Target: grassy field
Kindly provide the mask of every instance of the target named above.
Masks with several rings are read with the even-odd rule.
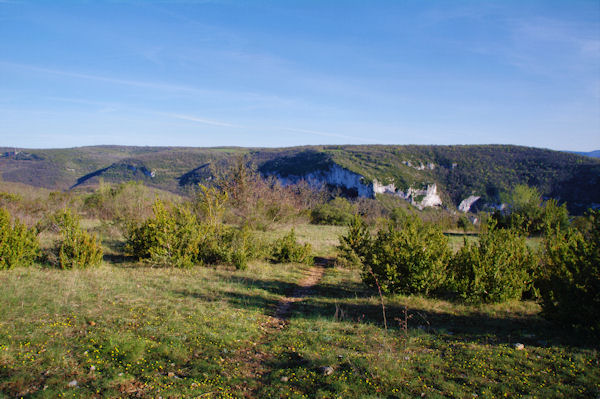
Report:
[[[362,285],[359,271],[327,266],[322,278],[303,301],[294,302],[285,323],[273,317],[281,300],[291,295],[311,267],[304,265],[254,262],[244,272],[222,267],[197,267],[187,270],[153,268],[129,262],[107,263],[96,269],[66,271],[36,267],[0,271],[0,398],[110,397],[187,398],[247,397],[386,398],[421,397],[437,398],[510,397],[598,397],[600,393],[600,368],[597,344],[540,318],[538,304],[526,301],[476,307],[418,297],[395,296],[386,298],[387,330],[384,326],[379,297]],[[345,228],[303,225],[295,228],[300,240],[311,243],[317,256],[332,258],[338,237]],[[106,230],[107,259],[118,259],[119,237]],[[290,227],[262,233],[262,238],[269,240],[285,234]],[[85,226],[102,231],[102,226],[86,220]],[[521,351],[514,346],[517,342],[525,345]]]

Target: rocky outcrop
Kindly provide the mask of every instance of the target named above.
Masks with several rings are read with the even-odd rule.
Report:
[[[397,190],[393,183],[387,185],[383,185],[376,180],[373,183],[373,191],[377,194],[390,194],[398,196],[408,201],[413,205],[421,209],[428,207],[442,206],[442,200],[437,191],[437,184],[430,184],[424,189],[415,188],[409,187],[405,192],[401,190]]]
[[[421,162],[418,164],[414,164],[410,161],[403,161],[402,163],[407,166],[413,168],[417,170],[426,170],[426,169],[430,170],[434,170],[436,165],[430,162],[424,164]]]
[[[469,197],[460,202],[458,209],[462,212],[465,213],[469,212],[474,203],[478,201],[481,197],[479,196],[469,196]]]
[[[423,209],[427,207],[432,207],[441,206],[443,202],[437,191],[437,184],[427,185],[427,189],[420,189],[410,188],[405,192],[399,191],[395,194],[401,197],[408,201],[413,205],[420,209]]]
[[[373,189],[373,184],[365,183],[365,179],[362,175],[352,172],[334,163],[328,170],[319,170],[311,172],[301,176],[295,175],[281,176],[277,174],[273,175],[284,185],[295,184],[302,180],[304,180],[312,186],[316,187],[324,185],[328,185],[340,187],[349,190],[356,191],[357,196],[372,198],[375,193]]]
[[[436,184],[431,184],[424,188],[408,188],[405,192],[397,189],[393,183],[387,184],[383,184],[376,180],[371,183],[367,183],[365,178],[361,175],[346,169],[334,163],[328,170],[320,170],[311,172],[301,176],[295,175],[281,176],[277,174],[274,175],[282,185],[296,184],[302,180],[304,180],[314,187],[325,185],[340,187],[346,190],[353,191],[360,197],[374,198],[376,194],[389,194],[397,196],[408,201],[413,205],[420,209],[442,205],[442,200],[438,193]]]
[[[394,184],[393,183],[386,185],[381,184],[381,183],[376,180],[374,180],[373,185],[373,190],[374,194],[382,194],[386,193],[391,194],[396,194],[397,190]]]

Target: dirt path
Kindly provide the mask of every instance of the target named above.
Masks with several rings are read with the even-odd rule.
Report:
[[[285,323],[290,310],[293,303],[301,301],[310,294],[311,290],[321,279],[324,272],[324,264],[317,264],[309,270],[307,275],[298,283],[298,287],[294,290],[292,294],[280,300],[275,312],[274,318],[281,323]]]
[[[271,360],[273,359],[273,355],[263,350],[264,347],[276,339],[277,333],[287,326],[289,314],[294,303],[299,302],[310,295],[311,291],[319,282],[323,275],[325,267],[328,263],[328,259],[317,259],[314,266],[309,269],[304,278],[297,283],[297,286],[292,293],[280,300],[272,316],[264,323],[261,326],[263,333],[253,345],[253,347],[240,350],[236,355],[236,361],[243,364],[244,371],[243,376],[246,381],[254,381],[254,384],[248,384],[238,387],[241,394],[248,398],[256,398],[260,388],[264,383],[263,378],[268,375],[271,371],[267,364]]]

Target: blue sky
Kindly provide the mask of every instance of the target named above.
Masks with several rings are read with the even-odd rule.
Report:
[[[589,151],[600,148],[600,1],[506,1],[361,1],[289,0],[269,1],[235,0],[193,1],[58,1],[0,0],[0,146],[43,148],[103,144],[193,146],[285,146],[311,144],[458,144],[505,143],[557,149]]]

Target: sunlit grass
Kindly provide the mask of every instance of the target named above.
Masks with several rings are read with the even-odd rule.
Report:
[[[423,397],[597,397],[600,392],[600,368],[597,345],[572,331],[564,330],[539,318],[539,305],[532,301],[515,301],[502,304],[473,306],[444,300],[398,295],[385,298],[388,329],[384,328],[379,296],[361,283],[360,270],[329,267],[309,297],[293,305],[286,328],[278,329],[271,327],[278,302],[293,291],[310,266],[253,261],[245,272],[226,267],[194,267],[190,269],[155,268],[128,262],[114,264],[106,261],[101,267],[84,270],[58,270],[36,266],[0,272],[0,397],[199,397],[361,397],[370,398]],[[310,242],[317,256],[333,257],[338,236],[344,233],[344,227],[303,225],[294,227],[301,242]],[[84,226],[101,235],[108,255],[118,255],[123,238],[115,227],[87,219]],[[291,228],[287,226],[258,234],[267,242],[282,236]],[[251,361],[260,361],[266,373],[254,376]],[[320,367],[333,367],[333,374],[325,376]],[[254,350],[267,355],[253,360]],[[516,342],[526,345],[523,351],[514,347]]]

